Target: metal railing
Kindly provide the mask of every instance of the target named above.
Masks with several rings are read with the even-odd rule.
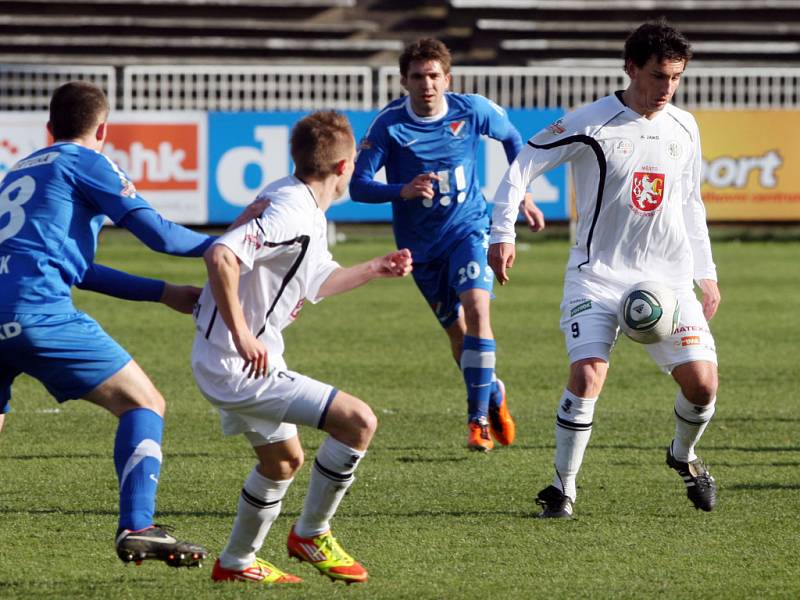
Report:
[[[77,79],[90,81],[104,90],[112,107],[116,105],[117,88],[115,68],[108,66],[83,66],[2,64],[0,68],[0,110],[9,111],[25,111],[48,110],[51,96],[55,88],[68,81]]]
[[[326,108],[345,110],[369,110],[373,106],[372,83],[372,70],[366,67],[302,66],[240,67],[218,66],[131,66],[123,69],[123,109],[128,110],[207,110],[230,111],[307,110]]]
[[[375,72],[369,67],[303,66],[238,67],[218,66],[133,66],[124,68],[121,88],[118,92],[115,68],[106,66],[0,65],[0,110],[11,111],[47,110],[52,90],[63,82],[73,79],[84,79],[99,85],[108,95],[111,105],[128,110],[304,111],[325,108],[344,110],[368,110],[381,107],[403,93],[397,67],[381,67]],[[453,67],[451,90],[458,92],[481,94],[507,108],[574,108],[627,86],[628,78],[619,67],[584,66],[507,67]],[[677,105],[689,109],[796,109],[800,104],[800,68],[714,68],[689,65],[674,100]]]

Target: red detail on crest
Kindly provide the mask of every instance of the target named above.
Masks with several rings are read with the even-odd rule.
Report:
[[[448,126],[452,135],[457,137],[460,133],[465,125],[465,121],[461,121],[453,122],[448,124]]]
[[[650,212],[659,207],[663,199],[665,180],[665,174],[646,172],[635,172],[633,176],[633,182],[631,192],[631,196],[632,202],[635,208],[644,212]]]

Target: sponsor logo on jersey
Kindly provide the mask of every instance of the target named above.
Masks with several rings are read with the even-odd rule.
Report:
[[[570,316],[574,316],[580,313],[590,309],[592,306],[591,300],[587,300],[572,308],[570,312]]]
[[[663,198],[665,183],[665,175],[660,173],[646,172],[636,171],[633,176],[633,182],[631,192],[631,197],[634,208],[643,212],[648,213],[652,212],[661,205]]]
[[[634,146],[632,141],[624,138],[619,140],[615,146],[615,151],[619,154],[625,156],[629,155],[633,152]]]
[[[7,322],[0,325],[0,340],[6,340],[20,335],[22,330],[21,326],[18,322],[12,321],[11,322]]]
[[[260,238],[254,234],[247,234],[243,237],[245,242],[255,246],[256,250],[261,249],[262,245]]]
[[[455,137],[459,137],[466,123],[467,122],[463,121],[458,121],[449,123],[448,126],[450,133]]]
[[[366,137],[361,139],[358,149],[361,150],[368,150],[372,149],[372,144]]]
[[[681,347],[685,347],[699,345],[701,344],[700,336],[682,336],[680,340]]]
[[[301,298],[296,305],[292,310],[289,316],[291,320],[295,320],[298,316],[305,303],[305,299]]]
[[[567,129],[563,125],[563,119],[559,119],[547,127],[547,128],[552,134],[557,135],[563,134]]]
[[[10,273],[9,267],[9,263],[11,255],[7,255],[3,256],[0,256],[0,274],[6,274]]]

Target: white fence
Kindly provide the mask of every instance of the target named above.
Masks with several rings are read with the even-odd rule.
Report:
[[[0,110],[9,111],[26,111],[47,110],[52,93],[56,87],[68,81],[80,79],[92,82],[104,90],[112,106],[116,106],[117,85],[115,68],[108,66],[72,66],[16,65],[2,64],[0,68]]]
[[[368,110],[381,107],[403,93],[397,67],[381,67],[374,73],[370,67],[302,66],[237,67],[219,66],[134,66],[124,68],[119,101],[114,67],[18,65],[0,65],[0,110],[23,111],[46,110],[53,89],[67,80],[80,79],[92,81],[105,90],[113,106],[129,110],[209,110],[232,111],[311,110],[323,108],[346,110]],[[587,65],[563,67],[453,67],[452,89],[457,92],[483,94],[506,108],[573,108],[625,87],[629,81],[620,68]],[[800,68],[713,68],[690,65],[674,100],[677,105],[690,109],[795,109],[800,107]]]
[[[337,109],[368,110],[373,107],[372,70],[367,67],[344,67],[282,66],[260,67],[194,66],[190,67],[168,66],[131,66],[123,70],[123,110],[199,110],[244,111]]]
[[[628,78],[621,68],[599,67],[453,67],[451,89],[456,92],[481,94],[507,108],[574,108],[627,86]],[[719,68],[689,66],[673,101],[678,105],[690,109],[793,109],[800,106],[800,69],[782,68]],[[381,67],[378,72],[379,107],[402,94],[399,70],[395,67]]]

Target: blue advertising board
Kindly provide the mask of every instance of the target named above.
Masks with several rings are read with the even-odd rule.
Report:
[[[264,185],[294,171],[289,150],[289,137],[293,124],[308,112],[269,112],[249,113],[209,112],[208,117],[208,164],[209,168],[208,189],[208,219],[210,223],[228,223],[234,219]],[[568,214],[566,168],[562,166],[539,178],[534,184],[535,199],[548,220],[567,220]],[[493,140],[486,140],[481,146],[478,157],[479,175],[486,197],[490,200],[507,167],[507,161],[501,145]],[[391,204],[368,204],[356,203],[347,198],[341,198],[327,212],[329,220],[338,222],[377,221],[391,221]],[[564,114],[562,110],[510,110],[509,116],[525,140]],[[378,111],[350,111],[345,113],[350,121],[358,141],[365,133]]]

